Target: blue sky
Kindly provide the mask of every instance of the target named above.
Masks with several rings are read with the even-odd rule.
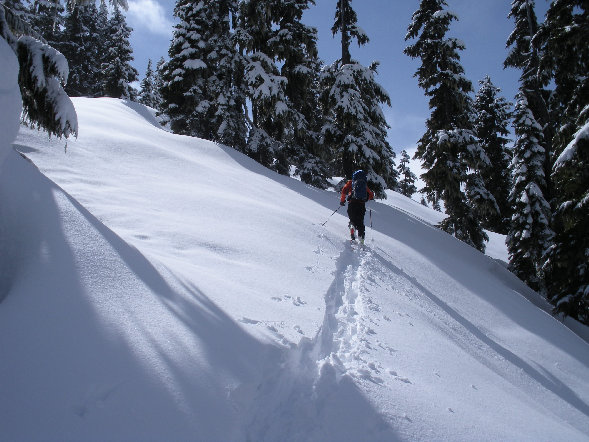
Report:
[[[365,64],[377,60],[381,63],[377,80],[388,92],[391,98],[391,106],[383,109],[390,127],[389,140],[396,152],[406,149],[412,151],[424,131],[424,123],[429,115],[427,100],[413,75],[419,63],[404,55],[402,50],[409,44],[403,40],[413,12],[418,8],[419,0],[353,0],[352,4],[358,15],[358,23],[369,36],[371,42],[360,48],[355,44],[351,47],[352,57]],[[467,47],[460,55],[466,76],[473,82],[474,89],[478,90],[478,81],[488,74],[496,86],[501,88],[505,97],[512,102],[517,89],[518,72],[511,69],[505,70],[501,66],[506,55],[505,43],[513,28],[513,21],[507,18],[511,0],[447,0],[449,10],[457,14],[460,20],[452,24],[450,35],[461,39]],[[135,59],[134,65],[143,77],[149,57],[155,62],[166,55],[172,35],[174,19],[173,12],[175,0],[129,0],[128,23],[134,30],[131,38]],[[304,15],[304,23],[318,28],[319,42],[319,54],[324,62],[330,63],[340,57],[339,35],[332,37],[331,30],[337,0],[316,0],[316,5]],[[541,21],[548,7],[548,0],[536,0],[536,13]]]

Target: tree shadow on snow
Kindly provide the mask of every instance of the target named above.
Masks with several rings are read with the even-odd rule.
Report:
[[[274,433],[265,430],[271,427],[280,433],[280,439],[296,440],[302,428],[319,441],[338,433],[344,441],[356,423],[368,422],[382,434],[393,433],[352,383],[345,379],[320,398],[339,409],[343,417],[350,410],[357,411],[343,422],[332,406],[320,406],[308,382],[298,389],[300,378],[282,367],[291,350],[255,339],[214,303],[196,286],[173,275],[166,268],[156,268],[144,255],[105,226],[79,203],[14,153],[2,182],[15,183],[18,193],[3,185],[3,214],[11,213],[10,219],[1,223],[13,241],[7,249],[20,252],[11,256],[16,264],[13,279],[16,286],[7,286],[6,293],[20,302],[30,296],[29,302],[14,312],[0,308],[0,316],[13,317],[12,321],[0,321],[0,334],[4,340],[28,330],[25,339],[19,339],[18,345],[27,346],[28,352],[15,352],[16,344],[5,345],[0,371],[15,386],[0,401],[9,421],[15,423],[4,430],[7,438],[34,440],[39,438],[64,439],[104,438],[111,440],[247,440],[269,440]],[[277,427],[275,420],[267,420],[266,404],[296,396],[301,418],[310,410],[316,410],[298,428],[290,425],[288,413]],[[274,373],[293,387],[285,394],[281,385],[267,383],[268,373]],[[31,416],[38,416],[32,424],[22,425]]]

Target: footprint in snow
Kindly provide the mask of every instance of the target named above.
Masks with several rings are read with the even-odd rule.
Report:
[[[256,320],[244,317],[240,319],[239,318],[239,322],[247,324],[259,324],[261,321]]]

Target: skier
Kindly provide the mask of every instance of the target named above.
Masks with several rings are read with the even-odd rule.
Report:
[[[341,192],[340,205],[344,206],[347,198],[349,202],[347,211],[350,222],[349,223],[351,240],[355,240],[355,228],[358,234],[360,244],[364,244],[365,234],[364,218],[366,211],[365,203],[369,200],[374,199],[374,193],[367,187],[367,178],[366,173],[362,170],[358,170],[352,175],[352,179],[346,183]]]

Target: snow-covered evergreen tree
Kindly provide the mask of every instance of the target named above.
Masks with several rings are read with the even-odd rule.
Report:
[[[158,89],[156,84],[156,80],[157,72],[154,72],[152,68],[152,62],[149,58],[145,75],[141,83],[141,88],[139,94],[139,102],[154,109],[159,109],[161,102],[161,97]]]
[[[589,4],[583,0],[556,0],[551,3],[546,15],[546,19],[540,28],[534,39],[541,48],[540,72],[545,76],[553,80],[555,87],[553,92],[550,96],[549,105],[551,116],[555,124],[555,135],[553,139],[553,148],[556,155],[560,154],[573,138],[576,131],[580,129],[577,119],[589,101],[589,40]]]
[[[105,96],[117,98],[134,99],[136,93],[130,83],[138,80],[138,71],[130,64],[133,59],[133,52],[129,42],[129,39],[132,29],[127,25],[126,20],[118,5],[115,4],[114,12],[108,23],[108,30],[106,38],[107,51],[105,55],[105,59],[102,64],[102,89]]]
[[[31,16],[31,12],[28,6],[28,2],[26,3],[21,0],[2,0],[2,4],[13,14],[21,20],[26,22],[30,22]]]
[[[549,101],[550,112],[554,123],[553,158],[560,154],[552,169],[554,213],[552,219],[552,226],[555,232],[554,241],[547,254],[544,266],[549,297],[557,312],[572,316],[585,323],[589,324],[589,282],[588,278],[589,246],[588,224],[589,216],[589,117],[589,50],[587,43],[589,36],[589,5],[586,1],[574,0],[555,0],[550,4],[544,24],[540,28],[534,40],[541,48],[540,72],[552,80],[555,87]]]
[[[488,158],[475,136],[472,118],[471,82],[464,77],[464,70],[460,63],[459,51],[464,49],[463,43],[456,39],[446,37],[451,22],[457,19],[456,15],[444,9],[447,5],[444,0],[421,0],[419,9],[414,13],[405,40],[417,39],[404,50],[411,58],[421,58],[421,64],[415,75],[421,88],[430,99],[431,117],[426,121],[427,130],[419,141],[415,157],[422,160],[423,168],[427,171],[421,176],[426,185],[422,191],[435,206],[442,199],[448,216],[440,225],[442,229],[484,252],[484,243],[488,238],[481,226],[481,218],[498,210],[493,196],[485,188],[480,171],[490,165]]]
[[[63,23],[63,17],[64,7],[62,4],[61,0],[33,0],[31,3],[31,24],[48,43],[52,45],[56,44],[60,38],[60,30]]]
[[[541,291],[545,291],[544,276],[542,270],[543,256],[550,246],[554,235],[549,224],[551,214],[550,207],[544,196],[542,189],[546,187],[546,179],[544,173],[545,150],[542,144],[543,138],[542,128],[536,121],[532,112],[529,108],[525,93],[521,91],[518,96],[514,114],[514,126],[516,137],[513,160],[514,186],[510,195],[510,202],[514,211],[509,232],[506,241],[510,257],[509,268],[532,288]]]
[[[73,105],[63,88],[68,76],[68,68],[67,61],[63,55],[52,47],[30,36],[24,35],[17,39],[11,29],[18,29],[19,33],[29,27],[17,16],[13,14],[7,19],[3,5],[0,5],[0,36],[10,45],[17,55],[20,67],[19,82],[23,104],[23,117],[29,124],[46,130],[49,134],[59,137],[73,135],[77,135],[78,129],[77,116]]]
[[[303,14],[314,0],[285,0],[274,4],[273,20],[276,24],[272,41],[276,58],[281,66],[281,75],[286,78],[286,95],[289,106],[289,114],[283,137],[287,160],[292,165],[296,165],[296,172],[304,182],[325,189],[329,184],[327,180],[330,175],[326,162],[329,156],[320,140],[321,116],[318,102],[319,92],[319,77],[321,66],[317,50],[317,30],[302,23]]]
[[[507,39],[508,55],[504,62],[504,68],[510,67],[521,70],[520,81],[520,90],[525,93],[528,106],[537,122],[542,127],[543,135],[543,146],[545,150],[544,170],[546,178],[546,185],[543,192],[547,199],[551,200],[552,186],[550,176],[552,165],[551,155],[552,151],[551,145],[554,132],[554,122],[551,118],[547,103],[551,92],[543,88],[549,83],[549,78],[539,69],[541,56],[535,37],[538,31],[537,19],[534,11],[535,5],[535,0],[512,0],[511,9],[508,16],[514,20],[514,30]]]
[[[68,7],[68,11],[58,47],[68,60],[70,71],[66,92],[71,96],[94,96],[100,93],[101,68],[100,51],[102,42],[97,26],[98,10],[93,2],[81,3]]]
[[[589,121],[578,132],[575,137],[555,162],[553,175],[557,191],[557,208],[553,221],[556,233],[554,242],[547,254],[544,269],[547,273],[549,299],[555,306],[556,312],[571,316],[588,325],[589,325],[589,162]]]
[[[482,220],[484,227],[492,231],[505,234],[508,230],[512,212],[509,202],[509,195],[512,186],[510,166],[512,157],[512,153],[509,145],[509,126],[511,117],[510,112],[510,105],[500,94],[500,89],[493,84],[490,78],[487,76],[479,82],[480,86],[474,102],[475,120],[474,127],[476,134],[490,161],[490,166],[481,169],[481,176],[486,188],[494,197],[500,210]]]
[[[416,175],[412,172],[409,166],[410,158],[409,154],[404,149],[401,154],[401,158],[398,166],[399,178],[398,191],[402,194],[410,198],[417,190],[415,183],[417,179]]]
[[[179,20],[168,52],[170,59],[163,67],[162,77],[163,83],[161,90],[163,101],[163,111],[169,118],[171,129],[176,132],[218,141],[242,150],[245,140],[245,124],[243,115],[245,102],[238,83],[241,60],[231,30],[231,21],[236,14],[237,2],[233,0],[198,2],[179,0],[176,4],[174,14]]]
[[[276,19],[276,9],[273,0],[245,0],[240,3],[239,18],[236,32],[240,46],[245,53],[244,82],[251,105],[251,126],[246,149],[247,154],[262,164],[273,169],[282,174],[290,173],[288,158],[283,141],[290,113],[290,106],[286,95],[287,79],[281,75],[277,60]]]
[[[377,61],[366,67],[351,58],[349,48],[351,39],[355,39],[360,46],[369,41],[366,34],[357,24],[357,16],[351,5],[351,0],[338,1],[332,33],[341,33],[342,58],[324,69],[321,78],[321,102],[325,120],[322,130],[324,142],[333,154],[337,173],[349,179],[355,170],[361,168],[367,173],[369,184],[378,198],[386,198],[384,190],[388,188],[394,189],[397,185],[397,173],[394,162],[395,155],[387,139],[387,131],[389,127],[382,111],[382,105],[390,105],[390,97],[383,87],[376,82]]]
[[[236,25],[238,6],[238,0],[207,1],[210,17],[209,22],[212,33],[207,43],[210,47],[206,62],[209,66],[208,88],[210,95],[213,128],[214,132],[212,136],[214,140],[240,150],[244,150],[247,129],[245,119],[246,100],[242,82],[244,60],[238,49],[237,42],[233,30]]]

